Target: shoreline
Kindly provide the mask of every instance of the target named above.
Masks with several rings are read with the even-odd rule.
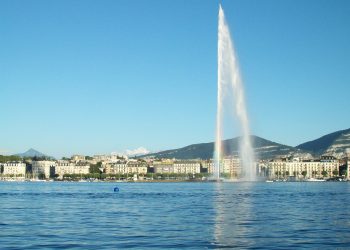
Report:
[[[0,179],[0,182],[35,182],[33,183],[40,182],[48,183],[55,182],[61,182],[68,183],[66,182],[79,183],[214,183],[218,182],[229,183],[242,183],[247,181],[238,180],[234,179],[234,180],[230,179],[217,181],[215,180],[126,180],[70,180],[55,180],[51,179],[47,180],[43,180],[21,179],[7,179],[9,180]],[[350,182],[350,180],[342,179],[323,179],[318,181],[306,180],[289,181],[273,180],[264,180],[252,181],[255,183],[311,183],[328,182],[326,183],[333,182]]]

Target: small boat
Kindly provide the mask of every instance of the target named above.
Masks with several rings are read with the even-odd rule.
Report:
[[[307,181],[314,182],[323,182],[326,180],[322,179],[309,178],[308,180],[307,178]]]
[[[30,179],[31,182],[45,182],[48,180],[42,179]]]

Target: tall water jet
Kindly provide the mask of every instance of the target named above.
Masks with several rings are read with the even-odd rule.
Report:
[[[243,175],[243,179],[249,181],[254,181],[256,177],[254,154],[251,143],[249,123],[245,99],[244,90],[240,74],[238,62],[235,52],[228,25],[227,25],[222,7],[219,4],[218,31],[218,86],[217,101],[216,134],[214,158],[214,178],[219,179],[220,177],[220,163],[223,158],[223,148],[222,144],[223,134],[223,122],[224,118],[223,111],[223,104],[226,98],[232,96],[232,103],[229,105],[234,105],[233,114],[238,120],[241,136],[239,145],[240,159]]]

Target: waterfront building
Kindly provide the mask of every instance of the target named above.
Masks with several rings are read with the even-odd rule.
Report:
[[[126,169],[126,162],[118,162],[114,163],[102,162],[102,166],[106,174],[123,174],[127,172]]]
[[[174,173],[174,160],[166,159],[167,160],[157,161],[153,161],[153,163],[151,167],[153,168],[154,173],[162,174],[166,173],[166,174],[170,173]]]
[[[258,176],[264,177],[269,176],[268,170],[269,172],[268,164],[269,163],[264,160],[260,160],[257,164],[258,170]]]
[[[270,161],[267,165],[269,177],[274,178],[287,178],[291,177],[300,178],[313,178],[332,177],[339,174],[339,161],[333,157],[329,156],[322,156],[321,159],[313,160],[301,160],[296,158],[292,160],[282,159],[277,159]]]
[[[236,178],[242,175],[242,168],[241,166],[239,157],[235,156],[232,157],[227,157],[221,160],[220,165],[220,174],[232,178]],[[207,171],[207,172],[213,174],[215,166],[215,162],[212,158],[211,160],[207,160],[202,162],[203,168],[208,170]]]
[[[23,178],[23,179],[25,178],[26,170],[26,164],[22,162],[9,162],[5,163],[0,164],[2,165],[1,170],[2,168],[2,174],[4,177]]]
[[[236,178],[242,175],[242,168],[241,166],[239,157],[230,157],[228,158],[224,158],[222,162],[221,172],[225,174],[228,174],[230,178]]]
[[[148,166],[146,162],[139,161],[135,160],[129,160],[128,162],[127,160],[126,168],[128,172],[128,173],[141,174],[147,174]]]
[[[102,162],[102,166],[104,169],[106,174],[147,174],[148,167],[146,162],[139,161],[135,160],[123,161],[119,160],[118,162]]]
[[[173,173],[180,174],[192,174],[201,173],[201,166],[200,162],[196,161],[192,161],[186,160],[188,161],[175,161],[173,165]]]
[[[164,174],[165,173],[174,173],[174,165],[170,163],[161,163],[163,164],[159,164],[153,165],[154,173]]]
[[[33,177],[35,178],[39,178],[40,176],[44,176],[46,179],[51,178],[55,175],[55,171],[56,163],[53,161],[33,161],[32,164],[32,169]]]
[[[265,169],[267,174],[270,178],[276,178],[287,177],[291,175],[292,176],[293,171],[290,173],[287,169],[287,160],[286,158],[283,158],[279,159],[275,159],[267,163],[267,165]]]
[[[88,174],[91,166],[85,163],[74,163],[67,161],[61,160],[56,162],[55,173],[59,175],[60,178],[63,178],[64,174]]]
[[[214,170],[214,161],[211,159],[207,160],[205,160],[201,162],[202,168],[204,173],[205,172],[211,174],[213,174]]]

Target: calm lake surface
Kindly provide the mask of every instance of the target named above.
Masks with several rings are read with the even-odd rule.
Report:
[[[74,248],[78,249],[157,248],[161,249],[178,248],[209,249],[224,248],[293,249],[297,248],[330,249],[350,249],[350,182],[296,183],[95,183],[31,182],[0,182],[0,249]],[[118,185],[119,192],[112,191]]]

